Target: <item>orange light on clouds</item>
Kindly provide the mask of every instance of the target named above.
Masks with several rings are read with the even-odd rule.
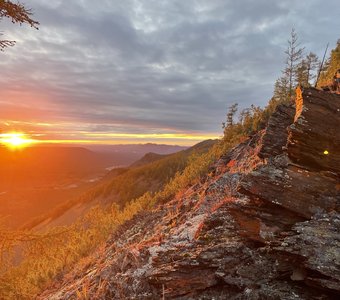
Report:
[[[96,126],[92,124],[74,123],[63,122],[57,123],[22,121],[6,119],[0,121],[0,145],[13,149],[18,149],[30,146],[59,145],[73,145],[77,146],[82,145],[106,145],[129,144],[139,144],[150,143],[174,145],[191,146],[204,140],[219,138],[218,133],[212,132],[195,132],[177,131],[170,128],[157,128],[157,132],[153,129],[142,133],[138,132],[133,132],[136,128],[132,127],[130,132],[128,127],[125,132],[121,132],[121,126],[117,126],[113,128],[109,131],[104,131],[98,132],[89,130]],[[103,127],[109,127],[108,123]]]
[[[147,133],[143,134],[139,133],[136,134],[132,133],[85,133],[84,135],[88,137],[95,138],[133,138],[138,140],[139,139],[169,139],[190,140],[199,140],[212,139],[216,138],[216,136],[199,134],[199,135],[180,133]]]
[[[12,150],[20,149],[31,145],[37,142],[37,141],[30,138],[27,134],[20,132],[11,132],[9,133],[4,133],[0,134],[0,144],[2,144]]]
[[[90,144],[95,145],[135,144],[142,143],[157,143],[173,145],[173,144],[185,146],[190,146],[203,140],[210,139],[214,139],[218,138],[217,136],[200,134],[170,133],[148,133],[144,134],[126,133],[107,133],[73,132],[62,132],[57,135],[53,132],[35,133],[30,135],[22,132],[12,131],[14,132],[0,133],[0,145],[3,145],[12,150],[19,150],[29,146],[49,144],[80,145]]]
[[[215,139],[219,137],[215,135],[203,135],[201,134],[197,135],[170,133],[157,133],[159,134],[151,133],[142,134],[128,133],[97,133],[81,132],[72,136],[65,134],[65,137],[69,137],[68,139],[62,138],[48,139],[45,135],[44,139],[40,138],[36,141],[41,144],[76,144],[80,145],[84,144],[101,145],[132,144],[149,143],[156,143],[174,145],[190,146],[201,141],[209,139]]]

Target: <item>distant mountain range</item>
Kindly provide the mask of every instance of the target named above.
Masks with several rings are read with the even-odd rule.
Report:
[[[16,151],[11,151],[4,147],[0,147],[0,188],[5,184],[9,184],[14,181],[16,185],[21,184],[27,181],[31,184],[33,180],[41,181],[54,180],[59,178],[67,174],[74,177],[85,176],[97,172],[102,172],[106,168],[129,165],[149,152],[160,154],[170,154],[187,148],[187,147],[163,145],[151,144],[139,144],[135,145],[106,145],[82,147],[58,146],[40,146],[30,147]]]
[[[62,145],[51,145],[30,147],[20,150],[12,151],[0,145],[0,217],[7,216],[6,223],[16,228],[31,219],[47,212],[64,202],[74,199],[96,184],[109,172],[113,177],[116,171],[108,172],[112,169],[126,167],[140,159],[148,152],[159,153],[155,155],[163,155],[186,149],[186,147],[151,144],[138,144],[136,145],[89,146],[90,150],[84,147],[74,147]]]
[[[109,145],[86,145],[85,147],[93,151],[98,152],[121,152],[140,153],[144,154],[150,152],[161,154],[169,154],[177,152],[188,148],[190,147],[175,145],[170,145],[150,143],[144,144],[131,144]]]
[[[26,224],[26,228],[38,227],[45,226],[67,225],[75,221],[77,217],[83,215],[92,207],[99,205],[108,205],[115,203],[123,207],[125,204],[149,191],[151,193],[159,191],[164,185],[170,181],[177,172],[181,172],[186,167],[190,157],[193,153],[200,154],[208,151],[218,140],[206,140],[184,150],[170,154],[158,154],[150,152],[146,154],[140,159],[132,164],[128,167],[115,168],[108,172],[96,182],[93,187],[82,193],[80,197],[66,199],[53,209],[46,211],[46,215],[41,215],[37,218]],[[151,146],[143,148],[146,149]]]

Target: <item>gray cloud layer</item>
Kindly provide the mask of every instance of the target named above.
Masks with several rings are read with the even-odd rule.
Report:
[[[322,1],[314,0],[295,1],[251,0],[174,0],[170,1],[152,0],[96,1],[88,0],[60,1],[31,0],[24,3],[34,9],[34,16],[41,24],[39,32],[29,28],[15,26],[3,19],[0,25],[7,37],[18,40],[17,46],[0,54],[0,119],[22,118],[24,111],[26,120],[44,121],[48,120],[87,123],[89,131],[164,132],[200,132],[219,133],[226,109],[232,103],[239,101],[241,108],[253,104],[264,106],[271,96],[275,79],[279,76],[283,65],[284,51],[291,28],[295,27],[303,44],[310,50],[320,55],[327,42],[334,44],[340,36],[339,25],[340,6],[337,0]]]

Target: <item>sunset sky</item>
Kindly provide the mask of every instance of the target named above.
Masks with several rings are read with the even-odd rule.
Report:
[[[319,1],[225,0],[143,0],[106,1],[80,0],[65,1],[25,0],[25,5],[33,9],[35,19],[41,23],[39,31],[24,25],[19,27],[4,19],[0,21],[0,31],[4,33],[3,38],[17,40],[17,45],[0,54],[0,134],[12,131],[28,132],[31,138],[49,142],[100,143],[140,143],[149,142],[190,145],[207,138],[215,138],[222,134],[221,126],[228,106],[236,102],[243,108],[252,104],[264,106],[272,95],[274,82],[279,76],[284,63],[284,53],[291,28],[295,27],[303,46],[321,56],[328,41],[332,49],[340,36],[339,25],[340,7],[338,0]]]

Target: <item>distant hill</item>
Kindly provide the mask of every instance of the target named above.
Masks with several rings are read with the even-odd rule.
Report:
[[[6,223],[12,227],[16,227],[21,225],[29,220],[54,209],[58,205],[68,199],[74,199],[89,188],[94,185],[97,180],[107,172],[106,168],[121,165],[127,165],[140,156],[123,153],[96,153],[87,149],[79,147],[34,147],[28,148],[18,151],[12,151],[0,146],[0,217],[7,216]]]
[[[107,151],[96,151],[81,147],[73,147],[62,145],[55,145],[28,147],[19,151],[12,151],[4,147],[0,147],[0,216],[8,216],[5,223],[13,227],[20,226],[32,219],[47,213],[66,201],[75,201],[81,195],[104,177],[105,181],[122,174],[122,167],[127,166],[139,159],[150,150],[165,153],[184,148],[182,147],[152,144],[142,145],[121,145],[105,148]],[[111,168],[108,176],[105,176]]]
[[[170,180],[174,176],[176,172],[183,170],[187,164],[189,157],[193,154],[201,154],[208,151],[218,140],[205,140],[191,147],[173,154],[165,155],[161,155],[153,153],[145,156],[131,165],[130,170],[121,174],[110,183],[106,183],[107,187],[105,187],[106,193],[114,194],[118,193],[118,199],[114,200],[123,204],[127,201],[140,196],[147,191],[153,192],[159,189],[162,185]],[[106,175],[112,178],[112,172],[117,172],[113,170]]]
[[[86,145],[86,148],[96,152],[111,152],[109,153],[115,152],[115,153],[119,152],[140,153],[143,155],[147,153],[151,152],[159,154],[171,154],[189,148],[189,147],[174,145],[170,145],[150,143],[144,144],[132,144],[110,145]]]
[[[135,161],[140,159],[145,153],[152,152],[160,154],[167,154],[176,152],[188,148],[186,147],[151,144],[141,144],[139,145],[112,145],[88,146],[89,149],[82,147],[56,146],[40,146],[30,147],[17,151],[11,151],[4,147],[0,147],[0,190],[3,185],[20,184],[32,184],[32,180],[40,183],[43,181],[57,180],[66,175],[76,178],[97,172],[101,172],[106,168],[110,168],[127,166]]]
[[[137,167],[145,165],[150,163],[161,159],[167,156],[167,155],[158,154],[156,153],[150,152],[146,154],[139,160],[130,165],[130,167]]]
[[[153,162],[164,158],[170,155],[156,153],[152,152],[149,152],[144,155],[141,159],[136,161],[132,164],[129,166],[132,167],[132,168],[142,166]],[[194,146],[188,148],[182,149],[183,153],[188,153],[190,154],[195,151],[200,152],[198,153],[204,152],[210,148],[216,141],[217,140],[206,140],[194,145]],[[153,144],[149,144],[147,145],[151,145]],[[177,149],[177,145],[176,148],[173,149]]]
[[[0,150],[0,186],[6,183],[10,185],[13,180],[17,184],[22,184],[26,183],[31,184],[33,180],[38,181],[44,180],[45,182],[51,180],[56,180],[66,175],[76,177],[82,176],[103,170],[107,167],[114,165],[124,165],[129,163],[135,159],[135,155],[131,157],[127,154],[117,153],[96,153],[87,149],[79,147],[31,147],[18,151],[11,151],[3,147]]]
[[[128,168],[120,168],[114,169],[109,172],[92,188],[76,199],[66,201],[54,210],[26,225],[29,229],[47,219],[51,220],[48,226],[61,225],[66,225],[73,222],[76,218],[83,214],[90,208],[98,204],[104,205],[115,203],[123,207],[125,204],[147,192],[153,193],[160,190],[178,172],[182,171],[187,165],[190,156],[195,153],[201,154],[209,150],[218,140],[208,140],[197,144],[185,150],[169,155],[160,155],[153,153],[145,156],[140,160],[133,164]]]

